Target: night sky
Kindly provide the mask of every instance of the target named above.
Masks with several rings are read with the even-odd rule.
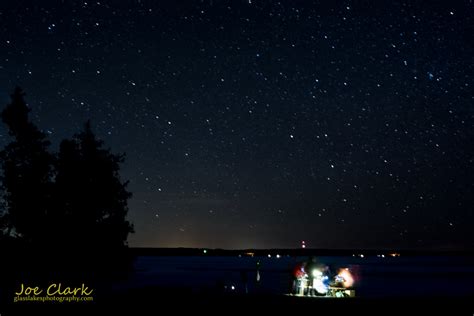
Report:
[[[0,1],[0,102],[5,107],[16,84],[25,90],[33,121],[49,135],[55,152],[61,139],[74,135],[90,117],[96,134],[115,152],[128,154],[121,173],[134,195],[130,202],[129,219],[134,223],[136,233],[129,237],[130,246],[169,247],[220,247],[224,248],[299,247],[302,239],[310,248],[393,247],[440,249],[474,248],[474,199],[474,105],[474,4],[470,1],[343,1],[339,2],[234,0],[182,1]],[[10,140],[2,123],[0,142],[2,146]]]

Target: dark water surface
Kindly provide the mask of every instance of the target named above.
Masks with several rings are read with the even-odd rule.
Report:
[[[308,260],[308,257],[293,257],[285,256],[277,257],[219,256],[140,256],[136,259],[134,272],[127,281],[116,285],[118,291],[140,288],[163,287],[179,290],[184,289],[195,291],[225,291],[239,293],[261,293],[282,294],[289,293],[292,280],[291,272],[297,263]],[[329,266],[333,272],[345,266],[352,271],[355,281],[356,296],[365,298],[416,297],[442,296],[446,297],[474,295],[474,261],[472,257],[462,256],[439,256],[381,257],[373,256],[367,257],[324,256],[316,257],[317,261]],[[260,261],[260,282],[256,281],[257,261]]]

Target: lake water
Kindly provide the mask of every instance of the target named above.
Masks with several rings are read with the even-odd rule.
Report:
[[[289,293],[292,279],[291,271],[300,262],[308,260],[308,257],[295,257],[283,256],[279,258],[257,257],[204,256],[141,256],[136,259],[134,272],[128,281],[116,286],[117,290],[133,288],[139,288],[156,286],[179,290],[185,288],[195,291],[211,291],[215,290],[234,291],[238,293],[257,292],[280,294]],[[391,257],[381,258],[376,256],[363,258],[353,257],[333,256],[335,257],[316,257],[318,262],[328,265],[333,271],[343,267],[349,268],[355,279],[354,288],[358,297],[405,297],[434,296],[463,296],[474,295],[474,261],[472,257],[455,256]],[[260,282],[256,282],[256,271],[257,261],[260,261]]]

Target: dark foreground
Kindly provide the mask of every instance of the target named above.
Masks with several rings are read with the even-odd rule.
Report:
[[[83,315],[87,314],[128,315],[171,315],[175,314],[212,315],[234,314],[251,315],[258,313],[264,315],[280,314],[296,315],[300,314],[325,315],[408,315],[416,314],[425,315],[474,315],[474,297],[455,298],[435,297],[426,298],[368,299],[359,298],[343,299],[296,297],[276,295],[235,295],[203,293],[195,294],[177,289],[159,289],[149,288],[132,291],[125,294],[108,297],[103,297],[91,303],[73,303],[51,304],[38,303],[2,306],[1,315],[52,315]]]
[[[0,315],[172,315],[176,314],[199,315],[224,315],[228,314],[257,315],[411,315],[474,315],[474,260],[472,254],[433,256],[415,254],[393,258],[379,258],[376,253],[360,258],[343,254],[339,256],[318,256],[318,260],[329,264],[353,267],[360,277],[356,287],[356,298],[326,298],[298,297],[286,295],[293,265],[312,253],[285,253],[279,249],[280,257],[276,259],[276,253],[265,252],[251,257],[238,253],[221,253],[210,256],[210,252],[149,254],[127,257],[110,254],[94,255],[94,260],[79,260],[77,256],[66,258],[62,253],[61,260],[51,259],[53,254],[23,252],[23,256],[12,252],[8,260],[0,260]],[[44,289],[51,284],[60,282],[73,286],[84,283],[94,289],[93,300],[86,302],[13,302],[13,295],[22,283],[29,286],[39,285]],[[256,262],[260,262],[261,281],[257,288],[254,279]],[[248,294],[242,292],[242,278],[248,276]],[[222,292],[222,285],[235,285],[236,290],[232,292]]]

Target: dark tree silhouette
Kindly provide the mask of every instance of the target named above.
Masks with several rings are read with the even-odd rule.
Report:
[[[46,135],[37,128],[28,118],[29,109],[24,100],[24,93],[18,86],[11,96],[11,102],[1,113],[2,120],[8,127],[10,136],[14,139],[0,153],[0,164],[3,170],[2,181],[4,211],[1,219],[3,230],[8,236],[12,235],[21,237],[25,241],[29,243],[40,243],[47,239],[48,231],[48,214],[51,204],[52,182],[52,169],[54,158],[47,150],[50,143],[46,139]]]
[[[124,155],[115,155],[103,147],[103,142],[97,139],[93,133],[89,122],[85,124],[85,129],[71,139],[62,141],[58,155],[53,155],[48,152],[49,140],[28,118],[29,109],[24,100],[24,94],[20,88],[16,88],[11,96],[12,100],[1,114],[3,121],[8,127],[13,140],[0,154],[0,165],[3,171],[1,184],[3,193],[2,200],[3,210],[0,214],[0,239],[7,237],[14,237],[28,245],[39,245],[43,248],[49,241],[58,247],[67,246],[70,253],[81,249],[100,248],[110,250],[119,250],[124,248],[129,233],[133,231],[132,225],[125,219],[129,209],[127,203],[132,194],[127,189],[127,182],[122,182],[119,175],[120,165],[124,159]]]
[[[28,119],[29,109],[24,100],[24,93],[17,87],[12,95],[12,100],[1,114],[3,121],[8,127],[9,133],[13,139],[0,153],[0,165],[2,169],[0,206],[4,209],[0,212],[0,247],[3,256],[10,260],[0,260],[0,280],[12,291],[17,284],[16,280],[27,273],[32,282],[48,282],[59,277],[63,279],[96,282],[99,278],[103,281],[124,276],[132,268],[133,256],[126,248],[127,237],[133,230],[132,225],[126,219],[128,211],[128,200],[132,195],[127,189],[127,182],[122,182],[119,175],[120,165],[124,159],[124,155],[115,155],[103,147],[103,142],[97,139],[93,133],[89,122],[85,125],[85,129],[71,139],[62,141],[58,155],[49,154],[48,149],[49,143],[45,135]]]
[[[124,155],[114,155],[107,149],[103,149],[103,142],[97,139],[91,129],[90,122],[87,122],[83,131],[70,140],[65,140],[61,143],[57,161],[57,171],[55,184],[56,218],[60,219],[62,224],[58,225],[64,234],[68,235],[68,241],[87,248],[94,247],[118,249],[125,246],[128,234],[133,231],[132,226],[126,219],[128,209],[127,202],[131,195],[126,188],[128,182],[122,183],[119,176],[120,164],[124,160]]]

